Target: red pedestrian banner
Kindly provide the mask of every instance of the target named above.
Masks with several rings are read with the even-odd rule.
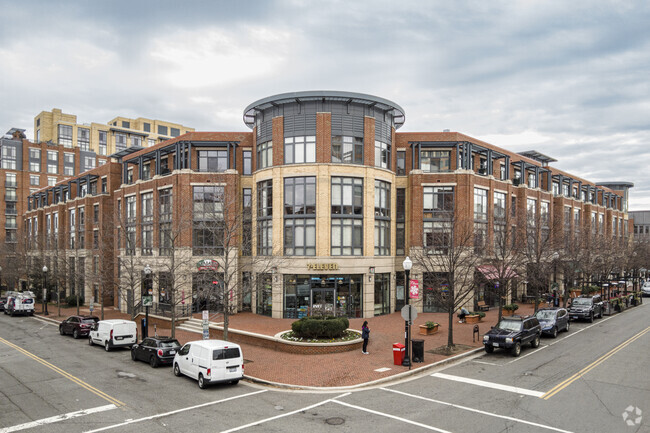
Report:
[[[419,299],[419,281],[417,280],[410,280],[409,297],[411,299]]]

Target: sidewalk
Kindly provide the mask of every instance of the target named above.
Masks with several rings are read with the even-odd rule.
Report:
[[[245,367],[246,376],[277,384],[294,385],[300,387],[337,387],[358,385],[408,372],[408,367],[393,365],[392,343],[404,343],[404,321],[398,311],[392,314],[366,319],[350,319],[350,328],[360,330],[364,320],[368,320],[369,327],[371,331],[368,348],[369,355],[364,355],[359,351],[332,354],[304,355],[285,353],[246,344],[241,344],[246,362]],[[419,313],[412,327],[412,339],[424,339],[425,363],[413,363],[412,369],[433,364],[451,357],[431,354],[426,351],[446,345],[448,336],[448,316],[444,313]],[[235,329],[272,336],[284,330],[290,330],[293,319],[275,319],[250,313],[244,312],[230,317],[230,329]],[[476,341],[472,342],[473,324],[459,323],[455,315],[453,325],[454,343],[469,346],[474,349],[483,347],[482,337],[497,321],[498,312],[497,308],[491,308],[479,324],[480,335]],[[57,305],[50,305],[48,319],[59,321],[77,313],[75,308],[61,308],[61,316],[57,315]],[[418,335],[418,325],[432,321],[440,323],[440,329],[436,334],[428,336]],[[201,339],[201,334],[176,330],[176,337],[181,344],[194,340]],[[104,310],[104,319],[124,318],[130,319],[129,315],[119,312],[111,307]],[[533,305],[523,303],[516,312],[521,315],[532,314]],[[157,331],[158,335],[171,335],[171,329],[158,327]],[[89,314],[88,306],[80,307],[80,314]],[[101,318],[101,311],[96,308],[92,314]],[[153,326],[149,326],[149,335],[154,335]],[[37,307],[36,316],[41,316],[40,308]],[[389,370],[379,372],[374,370],[385,368]]]

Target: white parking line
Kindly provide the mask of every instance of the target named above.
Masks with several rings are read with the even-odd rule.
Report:
[[[10,427],[0,428],[0,433],[8,433],[50,424],[78,417],[110,410],[117,408],[117,406],[113,404],[72,412],[38,420]]]
[[[444,379],[471,384],[484,387],[531,396],[538,397],[538,398],[544,395],[544,392],[537,391],[489,382],[457,376],[450,375],[442,373],[435,373],[430,376]]]
[[[86,431],[85,433],[91,433],[113,429],[127,425],[172,415],[183,412],[212,405],[237,399],[267,392],[267,389],[253,392],[206,403],[201,404],[172,411],[141,418],[128,420],[122,423],[111,425],[93,430]]]
[[[507,420],[515,422],[542,428],[563,433],[572,433],[572,432],[546,425],[523,420],[521,419],[492,413],[472,408],[451,403],[428,398],[395,390],[386,388],[379,388],[382,390],[399,394],[406,396],[439,404],[484,415]]]
[[[547,345],[545,345],[538,348],[538,349],[532,352],[527,353],[526,355],[515,358],[515,359],[508,362],[505,364],[510,364],[517,361],[522,359],[526,357],[534,354],[550,346]]]

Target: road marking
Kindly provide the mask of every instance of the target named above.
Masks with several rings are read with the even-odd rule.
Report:
[[[118,428],[123,426],[140,422],[168,416],[187,411],[212,405],[237,399],[267,392],[267,389],[253,392],[206,403],[201,404],[172,411],[141,418],[126,420],[125,422],[87,431],[84,433],[90,433],[108,430]]]
[[[557,385],[542,396],[543,399],[547,400],[579,379],[596,367],[601,364],[615,354],[650,331],[650,326],[634,336],[622,343],[599,358],[595,361],[564,381]]]
[[[508,416],[496,414],[464,406],[442,401],[411,394],[387,388],[379,388],[382,390],[399,394],[406,396],[439,404],[484,415],[507,420],[515,422],[542,428],[563,433],[572,433],[572,432],[550,426],[532,422]]]
[[[110,396],[80,379],[43,359],[20,347],[0,337],[0,342],[3,343],[29,357],[43,365],[68,379],[93,393],[112,404],[116,406],[124,406],[124,403]]]
[[[430,376],[454,381],[472,384],[475,385],[499,390],[532,396],[537,397],[542,397],[545,393],[538,391],[530,390],[522,388],[505,385],[474,379],[467,378],[440,373],[435,373]]]
[[[434,431],[442,433],[451,433],[451,432],[431,426],[399,417],[389,414],[354,405],[337,400],[332,400],[332,402],[338,404],[355,409],[371,413],[377,415],[382,416],[403,422],[409,424],[417,426],[425,429]]]
[[[221,433],[229,433],[241,430],[247,428],[259,425],[264,423],[278,419],[308,410],[322,405],[333,401],[333,399],[329,399],[300,409],[299,409],[286,413],[254,422],[227,430],[222,431]]]
[[[115,409],[117,406],[113,404],[107,405],[63,414],[26,423],[14,426],[4,428],[0,428],[0,433],[8,433],[45,425],[62,421],[104,411]]]

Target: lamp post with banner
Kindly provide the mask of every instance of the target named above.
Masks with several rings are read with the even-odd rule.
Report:
[[[405,305],[402,311],[402,316],[405,320],[405,355],[401,366],[406,366],[411,367],[410,354],[410,327],[412,320],[416,317],[413,317],[413,307],[409,304],[410,296],[410,271],[412,267],[412,260],[407,256],[403,262],[403,267],[405,271],[406,278],[405,295]],[[417,310],[414,315],[417,316]]]
[[[153,301],[150,287],[149,286],[149,279],[152,271],[148,263],[144,268],[145,280],[145,288],[146,294],[142,296],[142,304],[145,308],[145,321],[142,327],[142,331],[143,339],[148,337],[148,325],[149,307],[152,306]]]
[[[47,307],[47,274],[48,270],[47,266],[43,266],[42,270],[43,272],[44,277],[43,292],[43,307],[44,305],[43,312],[44,315],[49,315]]]

